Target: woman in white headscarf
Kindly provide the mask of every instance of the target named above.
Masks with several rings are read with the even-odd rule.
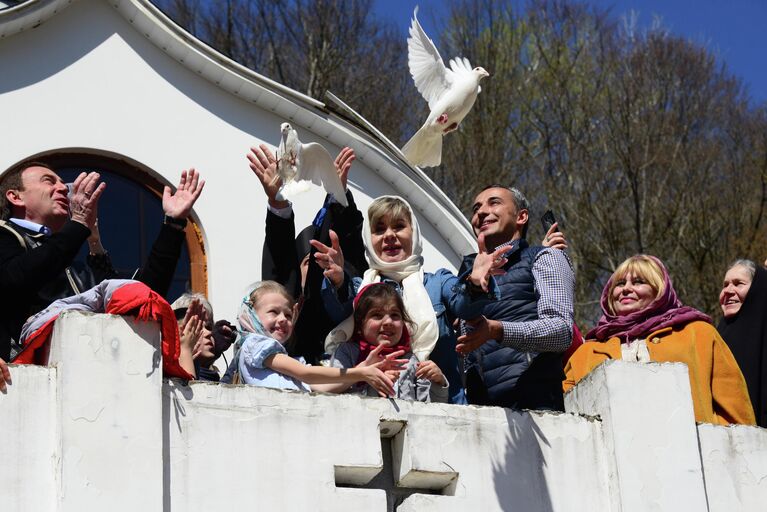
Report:
[[[312,240],[318,252],[314,255],[317,263],[325,269],[325,282],[323,286],[323,297],[328,315],[340,325],[330,333],[326,340],[326,352],[330,353],[341,343],[351,338],[353,333],[352,302],[358,290],[366,284],[383,281],[400,291],[408,314],[416,325],[412,336],[412,352],[423,362],[429,359],[435,362],[445,375],[449,383],[450,403],[467,404],[458,365],[458,357],[455,350],[456,340],[452,325],[455,318],[471,319],[481,315],[482,309],[489,301],[496,300],[498,292],[491,274],[506,262],[502,258],[503,248],[491,254],[485,253],[483,238],[479,239],[480,251],[472,271],[457,277],[445,268],[433,273],[423,272],[422,245],[418,223],[409,204],[399,196],[381,196],[371,203],[364,218],[362,234],[370,267],[362,278],[349,276],[343,272],[343,259],[335,234],[331,232],[332,248]]]

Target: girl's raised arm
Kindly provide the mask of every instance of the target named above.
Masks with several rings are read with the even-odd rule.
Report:
[[[356,382],[365,381],[385,397],[392,396],[394,392],[392,380],[383,373],[397,363],[392,359],[386,359],[372,366],[362,366],[346,369],[317,366],[307,366],[284,354],[274,354],[265,360],[265,366],[275,371],[292,377],[310,385],[315,391],[341,392],[347,389]],[[328,383],[332,386],[321,386]]]

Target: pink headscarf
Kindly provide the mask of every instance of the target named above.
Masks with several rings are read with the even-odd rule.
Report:
[[[668,327],[673,327],[682,325],[698,320],[711,323],[711,318],[703,313],[689,306],[684,306],[678,298],[667,270],[661,261],[653,256],[647,256],[656,263],[662,272],[665,286],[663,294],[643,310],[620,316],[610,313],[608,300],[610,290],[615,274],[608,281],[603,290],[600,303],[603,314],[598,323],[586,336],[587,340],[607,341],[611,337],[619,337],[622,343],[645,336],[654,331]]]

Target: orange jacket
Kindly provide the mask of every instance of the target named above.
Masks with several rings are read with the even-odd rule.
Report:
[[[702,321],[693,321],[681,327],[660,329],[647,336],[646,341],[651,360],[657,362],[682,362],[688,366],[695,418],[697,422],[726,425],[730,423],[755,425],[755,417],[744,378],[729,348],[712,325]],[[609,359],[620,360],[622,355],[619,337],[614,337],[604,342],[590,340],[583,344],[570,359],[565,368],[564,391],[568,391],[579,381],[601,363]]]

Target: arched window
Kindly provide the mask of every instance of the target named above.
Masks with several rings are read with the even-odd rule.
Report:
[[[98,171],[107,187],[99,203],[99,229],[103,245],[110,254],[114,268],[122,275],[128,276],[143,264],[147,257],[162,225],[163,213],[161,201],[163,188],[166,184],[158,175],[142,164],[119,155],[85,150],[55,150],[36,155],[30,159],[45,161],[54,167],[65,182],[72,182],[81,171]],[[187,290],[207,294],[207,280],[204,248],[199,227],[191,218],[186,229],[186,243],[183,248],[167,298],[172,301]],[[77,257],[84,261],[88,250],[85,243]]]

